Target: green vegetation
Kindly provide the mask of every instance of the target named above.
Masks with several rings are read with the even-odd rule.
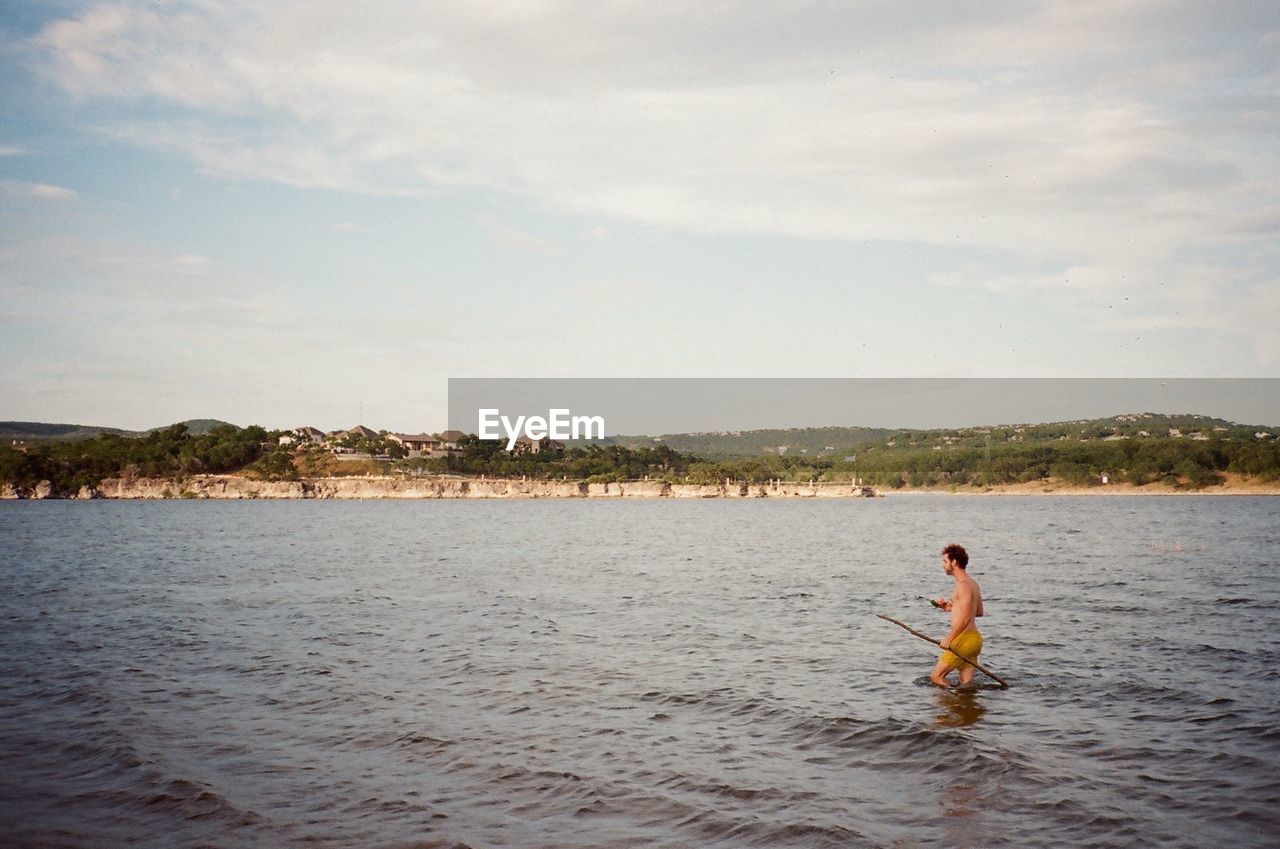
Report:
[[[717,459],[675,449],[676,438],[635,438],[632,444],[596,444],[559,451],[508,453],[501,442],[464,438],[457,453],[439,457],[405,459],[402,447],[383,434],[344,436],[340,446],[377,459],[366,458],[358,468],[410,475],[427,473],[600,482],[647,479],[700,484],[783,481],[849,481],[855,478],[879,488],[928,487],[987,487],[1024,483],[1093,487],[1104,480],[1138,486],[1160,483],[1193,490],[1218,485],[1227,473],[1262,482],[1280,481],[1280,442],[1271,432],[1204,417],[1140,414],[1099,420],[948,430],[811,429],[718,435]],[[71,495],[108,477],[158,477],[174,479],[176,493],[186,492],[182,478],[189,474],[237,472],[268,480],[298,479],[300,467],[308,474],[334,474],[333,455],[314,444],[291,450],[276,445],[278,435],[256,426],[242,429],[222,423],[199,435],[183,423],[135,437],[106,434],[76,441],[53,438],[20,447],[0,447],[0,480],[26,493],[49,480],[56,495]],[[796,434],[825,443],[819,454],[780,450],[779,435]],[[830,450],[842,436],[861,440],[853,446]],[[733,445],[755,447],[750,455],[725,450]]]
[[[235,428],[236,426],[224,421],[213,419],[190,419],[179,423],[186,426],[188,432],[192,435],[206,435],[219,428],[231,427]],[[154,428],[146,433],[152,433],[166,428]]]
[[[8,421],[0,421],[0,441],[7,442],[17,441],[28,442],[56,440],[79,441],[102,435],[111,435],[123,437],[141,437],[167,428],[154,428],[148,431],[135,431],[107,427],[72,424]],[[214,419],[193,419],[178,423],[186,426],[191,435],[204,435],[220,427],[236,427],[226,422]]]
[[[970,485],[979,487],[1052,480],[1072,486],[1098,485],[1105,474],[1110,481],[1141,486],[1157,482],[1195,489],[1220,484],[1226,472],[1267,481],[1280,480],[1280,447],[1267,431],[1200,416],[1167,416],[1140,414],[1098,420],[943,431],[908,431],[859,452],[857,474],[873,484],[886,487]],[[850,470],[850,464],[836,463],[829,472],[838,477]]]
[[[189,432],[186,424],[180,423],[133,438],[110,434],[77,441],[47,441],[21,450],[7,446],[0,447],[0,480],[25,491],[33,488],[41,481],[51,481],[55,495],[74,495],[82,486],[95,486],[107,477],[176,477],[188,474],[239,471],[258,462],[269,463],[261,469],[266,475],[278,468],[279,459],[263,460],[278,454],[271,449],[268,432],[257,426],[242,429],[226,424],[213,427],[208,433],[196,435]]]
[[[859,447],[884,441],[899,432],[891,429],[858,427],[809,427],[801,428],[673,434],[665,434],[657,437],[617,436],[608,442],[630,448],[658,444],[665,445],[677,451],[711,459],[772,454],[783,456],[822,457],[843,457]]]
[[[629,448],[614,445],[573,448],[563,452],[509,453],[502,442],[482,440],[475,436],[466,436],[459,443],[460,453],[443,457],[408,460],[403,465],[410,469],[438,473],[468,474],[511,478],[524,476],[541,479],[560,478],[598,482],[638,479],[648,477],[682,481],[698,460],[664,446]]]
[[[1280,451],[1275,443],[1256,445],[1217,439],[1202,442],[1164,438],[1143,443],[1046,443],[1006,446],[996,449],[949,446],[938,452],[931,448],[909,447],[896,451],[867,452],[858,464],[857,475],[875,485],[886,487],[971,485],[979,487],[1053,480],[1071,486],[1100,485],[1105,474],[1111,482],[1141,485],[1160,482],[1197,489],[1223,482],[1222,472],[1234,472],[1268,481],[1280,478]],[[833,464],[827,477],[837,479],[852,471],[848,464]]]
[[[337,446],[356,453],[393,459],[401,459],[405,457],[404,447],[394,440],[390,439],[387,431],[383,431],[373,436],[364,436],[357,433],[347,433],[336,442]]]
[[[1072,486],[1100,485],[1105,474],[1110,482],[1141,486],[1158,482],[1195,490],[1222,483],[1224,472],[1268,482],[1280,480],[1280,440],[1256,435],[1263,429],[1206,417],[1137,414],[1097,420],[945,430],[881,430],[865,428],[817,428],[712,434],[671,435],[655,438],[617,438],[612,445],[570,449],[562,455],[507,454],[498,443],[470,440],[460,456],[413,462],[422,470],[501,477],[566,478],[594,482],[648,477],[709,485],[727,480],[762,484],[774,479],[793,481],[848,481],[856,478],[880,488],[925,487],[986,487],[1021,483],[1050,482]],[[706,446],[709,455],[689,454],[677,449],[692,440]],[[813,452],[803,446],[823,446]]]
[[[11,421],[0,421],[0,441],[6,442],[17,441],[52,440],[66,440],[70,441],[86,439],[103,434],[131,437],[143,435],[139,432],[114,428],[69,424]]]

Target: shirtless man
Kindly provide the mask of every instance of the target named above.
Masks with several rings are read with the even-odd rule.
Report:
[[[931,682],[942,687],[950,687],[947,677],[952,670],[960,668],[959,683],[963,686],[971,685],[976,669],[962,660],[956,654],[947,650],[954,647],[956,653],[976,661],[982,647],[982,637],[977,628],[975,618],[984,615],[982,598],[979,586],[967,573],[968,554],[962,546],[952,543],[941,551],[943,571],[955,580],[952,599],[938,599],[937,606],[950,613],[951,629],[939,642],[944,650],[930,676]]]

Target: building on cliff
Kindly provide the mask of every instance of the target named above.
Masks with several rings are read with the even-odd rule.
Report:
[[[545,437],[538,440],[534,440],[527,436],[521,436],[516,439],[513,449],[512,454],[563,454],[566,445],[562,442]]]
[[[453,452],[459,450],[461,440],[467,435],[460,430],[447,430],[439,433],[440,446],[440,450],[447,452]]]
[[[422,433],[414,435],[397,433],[388,433],[387,439],[401,445],[410,457],[426,454],[430,455],[437,451],[441,443],[440,439],[430,434]]]

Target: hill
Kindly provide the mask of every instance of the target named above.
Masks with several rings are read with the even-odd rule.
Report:
[[[207,434],[217,427],[230,427],[240,430],[239,426],[223,421],[215,419],[190,419],[178,423],[186,426],[189,434],[197,436]],[[164,429],[172,425],[167,425],[154,428],[147,432],[152,432]]]
[[[870,449],[882,452],[915,448],[989,448],[1005,444],[1035,445],[1039,443],[1073,441],[1081,442],[1173,438],[1206,439],[1212,436],[1219,438],[1254,440],[1256,433],[1270,430],[1264,426],[1244,425],[1217,418],[1191,414],[1130,413],[1105,418],[1034,424],[993,425],[953,429],[895,429],[860,427],[799,428],[671,434],[656,436],[614,436],[608,442],[630,448],[660,445],[710,459],[773,456],[838,459]]]
[[[808,427],[800,428],[665,434],[658,436],[615,436],[609,442],[628,448],[650,447],[664,445],[674,450],[710,459],[734,457],[771,455],[780,456],[843,457],[868,444],[874,444],[891,438],[900,431],[881,428],[857,427]]]
[[[52,440],[73,441],[91,438],[103,434],[107,434],[125,437],[143,436],[145,432],[133,431],[116,428],[75,424],[8,421],[0,421],[0,440],[7,442],[15,440],[22,441],[37,441]]]
[[[169,425],[138,431],[110,427],[75,424],[10,421],[0,421],[0,443],[10,442],[75,441],[93,438],[102,435],[110,435],[128,438],[135,438],[166,429]],[[193,419],[178,423],[186,426],[191,435],[204,435],[219,426],[239,427],[216,419]]]

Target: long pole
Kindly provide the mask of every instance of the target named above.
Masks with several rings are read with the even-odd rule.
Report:
[[[877,613],[877,617],[897,625],[914,635],[930,643],[941,648],[940,642],[908,626],[897,619]],[[957,653],[952,650],[947,649],[962,660],[996,681],[1003,690],[1009,688],[1008,683],[992,672],[980,665],[975,661]]]

